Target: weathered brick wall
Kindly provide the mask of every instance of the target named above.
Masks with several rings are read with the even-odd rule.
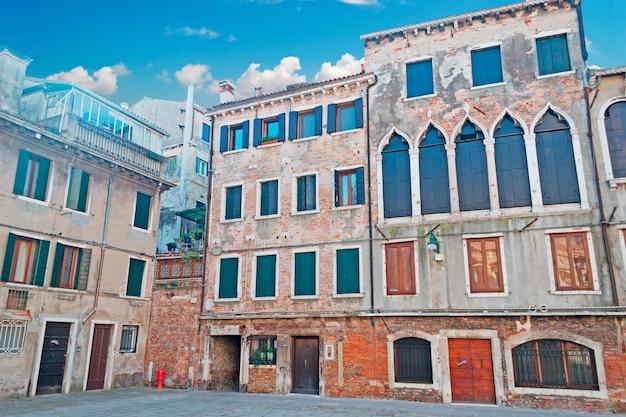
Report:
[[[275,366],[261,366],[255,367],[249,367],[248,393],[276,393],[276,370]]]
[[[245,387],[239,387],[239,381],[240,359],[240,345],[241,341],[238,336],[222,336],[211,338],[210,359],[210,371],[209,388],[213,390],[240,390],[245,391]]]

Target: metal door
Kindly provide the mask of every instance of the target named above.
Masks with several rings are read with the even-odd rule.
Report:
[[[293,385],[292,392],[310,394],[319,394],[319,341],[317,337],[295,337],[294,342],[293,373]]]
[[[491,344],[490,339],[448,339],[450,374],[452,397],[452,402],[470,402],[495,404],[495,390]]]
[[[63,383],[69,339],[70,323],[48,322],[46,326],[40,361],[39,374],[37,382],[36,394],[46,394],[61,393]]]
[[[109,344],[112,325],[95,324],[94,328],[90,360],[89,370],[86,389],[89,390],[103,389],[104,385],[107,365]]]

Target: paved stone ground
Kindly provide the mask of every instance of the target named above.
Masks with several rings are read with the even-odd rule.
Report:
[[[145,388],[131,388],[64,394],[46,395],[21,399],[0,401],[0,417],[18,416],[23,417],[106,417],[110,416],[151,417],[215,417],[219,416],[248,417],[285,417],[289,416],[308,417],[410,417],[558,417],[607,416],[608,414],[522,409],[506,407],[450,404],[429,404],[404,401],[334,398],[295,394],[284,395],[276,394],[247,394],[232,392],[181,390]]]

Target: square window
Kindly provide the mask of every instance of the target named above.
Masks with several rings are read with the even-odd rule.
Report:
[[[328,133],[331,133],[355,129],[363,127],[363,101],[360,97],[352,102],[337,104],[330,104],[328,107],[328,116],[327,129]]]
[[[414,250],[414,242],[397,242],[399,243],[386,244],[385,249],[386,281],[387,295],[416,295],[415,265]]]
[[[231,220],[242,219],[242,197],[243,185],[236,185],[238,186],[225,187],[225,207],[224,216],[225,220]]]
[[[133,226],[142,229],[147,230],[149,226],[149,222],[151,201],[151,196],[144,194],[140,192],[137,192],[135,210]]]
[[[492,47],[471,51],[472,68],[473,86],[479,86],[503,82],[500,46]]]
[[[66,207],[73,210],[84,212],[86,212],[90,181],[90,175],[82,170],[73,167],[70,172],[70,178],[67,195],[66,203]]]
[[[128,278],[127,283],[126,296],[137,297],[141,297],[142,294],[143,280],[146,262],[142,260],[131,258],[129,264]]]
[[[295,111],[289,112],[289,121],[288,138],[291,140],[303,138],[308,138],[321,135],[322,133],[322,106],[318,106],[309,110]]]
[[[432,59],[416,62],[406,64],[407,88],[407,98],[422,96],[432,94],[434,93],[433,73],[432,66]]]
[[[50,160],[24,150],[20,149],[17,168],[13,190],[14,194],[21,195],[45,202],[47,189],[50,166]]]
[[[6,320],[0,320],[0,355],[4,356],[7,355],[19,355],[23,353],[24,349],[27,325],[28,321],[20,320],[4,319]]]
[[[196,157],[196,173],[197,173],[201,176],[205,176],[205,178],[208,174],[208,162],[198,157]]]
[[[593,290],[593,280],[590,261],[587,232],[580,232],[576,233],[551,234],[550,239],[552,262],[554,270],[555,285],[558,291],[581,290]]]
[[[91,254],[91,249],[86,249],[69,246],[57,242],[51,282],[51,287],[71,289],[86,290]]]
[[[297,193],[296,197],[297,203],[297,211],[299,212],[317,210],[317,196],[316,175],[314,174],[302,176],[297,178]]]
[[[122,353],[135,353],[137,348],[137,342],[139,326],[133,325],[123,325],[122,328],[119,352]]]
[[[471,293],[485,293],[504,292],[504,285],[502,265],[500,249],[500,237],[489,237],[485,238],[476,238],[466,239],[469,279],[470,289]]]
[[[217,293],[217,299],[238,299],[238,279],[239,273],[238,268],[239,258],[221,258],[219,265],[219,281]]]
[[[259,298],[268,297],[276,297],[276,255],[263,255],[256,257],[256,270],[255,293],[255,297]]]
[[[364,203],[364,169],[360,167],[354,169],[335,171],[335,206],[338,207],[355,205]]]
[[[250,349],[249,364],[254,366],[265,365],[276,365],[277,340],[276,336],[256,336],[251,338],[250,343]]]
[[[312,296],[316,295],[317,252],[301,252],[299,253],[295,253],[294,258],[294,296]]]
[[[351,248],[349,249],[341,249],[336,251],[336,289],[338,295],[349,294],[360,294],[360,256],[358,248]]]
[[[260,183],[260,216],[265,216],[278,214],[278,180],[273,180]]]
[[[354,103],[345,103],[347,104],[337,105],[337,126],[339,131],[351,130],[356,128],[356,118],[355,120],[356,112]]]
[[[537,38],[536,43],[539,75],[545,75],[563,72],[571,70],[570,60],[566,33],[559,35],[542,38]]]
[[[26,310],[27,303],[29,295],[28,291],[9,289],[6,304],[6,310]]]
[[[8,239],[2,273],[1,280],[4,282],[10,282],[30,285],[43,286],[45,277],[50,242],[48,241],[24,237],[10,233]]]

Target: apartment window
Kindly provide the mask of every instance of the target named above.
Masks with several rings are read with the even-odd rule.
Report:
[[[350,249],[341,249],[336,251],[336,289],[338,295],[351,294],[360,294],[360,256],[358,248],[352,248]]]
[[[476,238],[466,239],[469,280],[469,284],[471,293],[483,293],[504,292],[504,285],[500,245],[500,237],[487,237],[485,238]]]
[[[461,211],[483,210],[490,208],[487,162],[485,147],[483,143],[484,136],[481,130],[477,128],[472,122],[467,121],[455,141],[456,145],[456,161],[459,203]]]
[[[225,220],[233,220],[242,218],[242,197],[243,185],[236,185],[238,186],[225,187],[225,214],[224,216]]]
[[[364,203],[364,168],[362,167],[352,169],[335,171],[335,207],[350,206]]]
[[[588,237],[586,232],[578,232],[574,233],[550,234],[550,240],[554,278],[557,291],[582,290],[593,290],[593,282],[590,261],[588,242]]]
[[[141,297],[142,294],[143,280],[146,263],[147,262],[142,260],[131,258],[129,264],[128,276],[126,294],[127,296],[136,297]]]
[[[9,289],[7,298],[6,303],[6,310],[26,310],[27,303],[29,295],[28,291]]]
[[[210,126],[204,123],[202,125],[202,133],[201,140],[208,143],[210,140]]]
[[[437,129],[431,126],[419,144],[419,168],[420,180],[421,208],[422,214],[450,213],[451,209],[447,153],[445,149],[445,139],[442,133]]]
[[[301,252],[299,253],[295,253],[294,258],[295,265],[294,266],[294,296],[312,296],[316,295],[316,290],[317,256],[316,252]]]
[[[91,256],[91,249],[86,249],[69,246],[57,242],[56,248],[51,283],[51,287],[82,290],[86,290]]]
[[[120,344],[119,353],[135,353],[137,348],[137,342],[139,326],[133,325],[123,325],[122,328]]]
[[[328,107],[328,114],[327,129],[328,133],[331,133],[361,128],[363,127],[363,100],[360,98],[352,102],[339,104],[330,104]]]
[[[90,174],[87,173],[80,169],[72,168],[70,172],[70,178],[66,202],[66,207],[73,210],[84,212],[86,212],[90,181]]]
[[[205,178],[208,174],[208,162],[198,157],[196,157],[196,173],[197,173],[201,176],[205,176]]]
[[[238,150],[243,149],[248,147],[249,135],[249,121],[243,122],[243,123],[231,126],[222,126],[220,133],[220,151],[223,152]]]
[[[387,295],[416,295],[416,290],[415,268],[414,247],[414,242],[399,242],[385,245],[386,283]]]
[[[570,60],[566,33],[559,35],[542,38],[537,38],[536,43],[539,75],[545,75],[563,72],[571,70]]]
[[[151,201],[151,196],[144,194],[140,192],[137,192],[135,209],[135,213],[134,217],[133,226],[138,228],[147,230],[149,226],[149,222]]]
[[[278,214],[278,188],[279,183],[278,180],[273,180],[260,183],[260,215],[265,216]]]
[[[420,383],[433,384],[431,352],[431,345],[429,341],[417,338],[408,337],[397,340],[393,343],[394,353],[394,364],[395,382],[404,383]]]
[[[409,155],[409,146],[406,140],[399,135],[394,135],[382,152],[383,197],[384,201],[384,218],[390,218],[410,216],[412,213],[410,160]]]
[[[313,109],[299,112],[290,112],[289,117],[289,140],[311,137],[322,135],[322,106],[318,106]]]
[[[219,265],[219,270],[218,299],[234,299],[238,298],[238,270],[239,258],[221,258]]]
[[[297,178],[297,194],[296,198],[297,202],[297,211],[299,212],[317,210],[317,196],[316,175],[314,174],[302,176]]]
[[[507,115],[500,121],[498,129],[494,132],[495,148],[495,159],[498,188],[499,202],[501,208],[522,207],[531,205],[531,194],[529,182],[528,168],[523,130],[516,121]]]
[[[21,195],[45,202],[50,168],[50,160],[22,149],[20,149],[13,191],[14,194]]]
[[[434,92],[432,59],[416,62],[406,64],[407,88],[407,98],[423,96],[435,93]]]
[[[604,116],[605,126],[613,178],[622,178],[626,177],[626,102],[622,101],[613,104],[606,109]]]
[[[569,389],[599,390],[594,351],[582,345],[562,340],[550,339],[544,339],[527,342],[512,349],[514,366],[515,386],[523,387]]]
[[[8,319],[4,320],[0,320],[0,356],[13,355],[19,355],[23,353],[24,349],[27,325],[28,322],[24,320],[15,320]]]
[[[48,241],[25,237],[20,236],[10,233],[8,239],[3,266],[1,280],[4,282],[9,282],[39,286],[43,286],[44,282],[50,242]]]
[[[276,297],[276,262],[277,258],[276,255],[263,255],[256,257],[256,270],[255,293],[255,297],[259,298],[268,297]]]
[[[496,46],[488,48],[473,50],[471,52],[473,87],[503,82],[500,46]]]
[[[277,340],[276,336],[255,336],[250,338],[250,349],[249,364],[254,366],[265,365],[276,365],[276,360]]]
[[[253,144],[255,146],[284,141],[285,137],[285,114],[283,112],[277,116],[263,119],[254,119]]]

